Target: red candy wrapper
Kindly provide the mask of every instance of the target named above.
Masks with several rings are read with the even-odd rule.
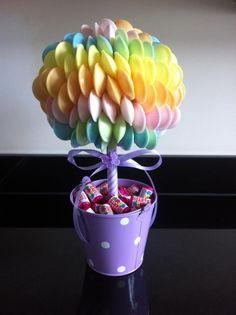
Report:
[[[129,208],[127,204],[125,203],[119,198],[115,196],[113,196],[109,199],[108,203],[113,211],[118,214],[125,213],[129,211]]]
[[[113,212],[109,204],[102,204],[104,205],[100,205],[99,210],[98,210],[100,214],[111,215],[113,215]]]
[[[120,198],[125,204],[130,205],[132,197],[133,196],[127,195],[129,196],[120,196]]]
[[[85,192],[83,191],[82,190],[79,200],[79,205],[78,205],[80,209],[85,210],[89,209],[91,206],[90,202]]]
[[[140,192],[139,197],[146,198],[146,199],[151,197],[153,193],[153,191],[152,187],[143,187]]]
[[[101,205],[102,204],[93,203],[92,205],[92,209],[96,212],[94,213],[99,213],[99,208]]]
[[[119,197],[123,197],[130,196],[129,192],[128,192],[126,187],[122,186],[120,186],[118,191]]]
[[[130,204],[129,204],[132,210],[136,210],[141,208],[151,203],[151,199],[148,199],[137,196],[132,196]]]
[[[103,196],[92,182],[91,182],[87,184],[86,183],[84,190],[89,199],[92,203],[101,203],[104,199],[104,197]]]
[[[127,188],[128,193],[132,196],[133,195],[138,195],[140,190],[139,186],[135,184],[132,184],[131,186]]]
[[[102,195],[104,196],[108,195],[108,191],[109,193],[108,188],[108,182],[105,182],[103,183],[97,187],[97,188]]]

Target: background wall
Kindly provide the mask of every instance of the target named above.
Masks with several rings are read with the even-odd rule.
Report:
[[[63,142],[55,137],[37,101],[33,96],[31,90],[32,81],[41,65],[41,51],[49,43],[62,39],[65,33],[79,31],[81,24],[86,23],[91,24],[103,17],[128,19],[136,26],[155,35],[164,43],[171,47],[184,71],[184,79],[187,89],[187,95],[182,107],[182,120],[178,126],[164,135],[160,140],[159,151],[163,154],[236,155],[236,42],[235,38],[236,26],[236,3],[231,0],[211,0],[206,1],[182,0],[119,0],[115,1],[101,0],[92,1],[70,0],[63,1],[57,0],[13,0],[9,1],[1,0],[0,5],[0,123],[0,153],[67,153],[70,147],[68,142]]]

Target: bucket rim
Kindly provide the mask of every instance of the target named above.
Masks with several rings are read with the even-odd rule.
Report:
[[[81,212],[84,215],[88,215],[103,219],[110,219],[121,218],[121,219],[126,217],[137,216],[137,214],[141,214],[141,213],[149,208],[152,209],[158,201],[158,196],[156,192],[155,197],[153,203],[149,204],[148,204],[142,208],[131,212],[128,212],[120,214],[110,215],[94,213],[91,213],[84,210],[75,206],[74,202],[72,203],[74,210]],[[133,179],[119,178],[118,181],[123,180],[133,182],[146,186],[151,186],[147,184],[140,181],[134,180]],[[70,195],[72,200],[74,201],[74,197],[73,194],[76,189],[79,188],[80,184],[79,184],[71,191]],[[100,181],[104,181],[107,179],[99,179],[97,180],[92,181],[94,182]]]

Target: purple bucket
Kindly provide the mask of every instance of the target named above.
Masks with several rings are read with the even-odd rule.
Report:
[[[77,186],[71,193],[71,200],[74,206],[73,213],[73,217],[75,229],[80,239],[84,242],[87,260],[88,265],[95,271],[101,274],[112,276],[121,276],[133,272],[140,267],[143,261],[144,253],[149,230],[155,219],[157,211],[157,195],[155,195],[154,202],[145,206],[140,210],[134,211],[129,213],[113,215],[106,215],[89,213],[75,206],[74,193],[78,188]],[[129,186],[133,184],[138,184],[144,186],[148,185],[137,181],[125,179],[119,179],[119,185]],[[105,181],[103,180],[93,181],[96,186]]]

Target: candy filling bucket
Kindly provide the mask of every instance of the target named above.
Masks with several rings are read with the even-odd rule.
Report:
[[[80,239],[84,242],[87,261],[88,265],[95,271],[101,274],[112,276],[120,276],[128,274],[134,271],[140,267],[143,261],[144,253],[149,230],[155,219],[157,211],[157,195],[155,195],[153,203],[146,206],[139,210],[123,214],[109,215],[97,214],[89,213],[77,207],[75,203],[75,191],[79,189],[76,187],[71,193],[71,201],[73,205],[73,218],[75,229]],[[124,179],[119,179],[119,185],[128,186],[136,184],[146,187],[146,184],[134,180]],[[104,182],[104,180],[98,180],[93,182],[97,186]]]

